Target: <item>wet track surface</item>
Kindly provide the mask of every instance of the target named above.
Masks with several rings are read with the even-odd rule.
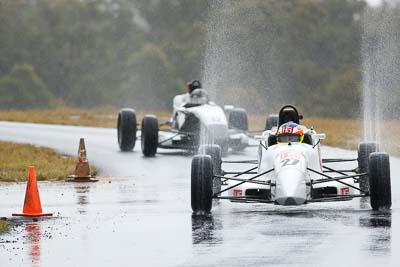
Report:
[[[390,213],[383,214],[370,211],[369,200],[356,199],[344,202],[318,203],[295,207],[285,207],[263,204],[242,204],[223,201],[216,203],[210,216],[193,218],[190,206],[190,171],[191,155],[161,149],[156,158],[143,158],[140,149],[140,143],[136,145],[135,151],[130,153],[119,153],[115,129],[109,129],[12,123],[0,122],[0,139],[52,147],[75,156],[80,137],[85,137],[89,160],[100,168],[102,176],[113,176],[94,183],[39,182],[39,188],[44,212],[55,212],[55,217],[36,220],[28,219],[18,219],[11,232],[0,237],[0,266],[24,265],[29,266],[247,266],[339,266],[343,265],[366,266],[396,266],[400,260],[400,214],[399,206],[400,190],[397,174],[400,170],[400,160],[396,158],[391,159],[393,205]],[[9,218],[11,213],[21,211],[25,193],[26,183],[0,185],[0,216]],[[355,152],[325,147],[321,151],[325,157],[356,157]],[[242,154],[228,155],[229,159],[254,159],[256,148],[247,148]]]

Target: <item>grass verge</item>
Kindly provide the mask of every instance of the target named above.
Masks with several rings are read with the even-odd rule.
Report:
[[[39,123],[50,124],[70,125],[77,126],[107,127],[112,128],[116,127],[119,109],[111,107],[88,109],[61,107],[62,108],[43,110],[28,110],[22,111],[16,110],[0,111],[0,120],[6,121]],[[147,112],[145,111],[137,112],[138,123],[144,115],[154,113],[159,117],[160,122],[163,122],[169,119],[170,113],[163,111],[154,112],[152,111]]]
[[[22,111],[18,110],[0,111],[0,120],[8,121],[53,124],[67,125],[84,126],[111,127],[115,127],[116,123],[116,117],[119,111],[113,108],[82,109],[62,107],[62,108],[43,110],[26,110]]]
[[[37,147],[32,145],[18,144],[6,142],[0,142],[0,182],[13,182],[26,181],[28,172],[28,167],[32,165],[36,167],[37,180],[64,180],[67,176],[73,172],[75,168],[76,160],[72,157],[62,155],[52,149],[41,147]]]
[[[1,219],[0,220],[0,235],[5,233],[8,232],[9,228],[9,222],[5,220]]]

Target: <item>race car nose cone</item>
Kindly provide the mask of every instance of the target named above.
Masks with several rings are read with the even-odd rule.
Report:
[[[298,205],[302,205],[302,204],[306,203],[306,199],[303,197],[278,197],[277,199],[276,197],[275,203],[279,205],[290,206]]]
[[[276,190],[276,198],[275,200],[277,204],[284,205],[300,205],[306,203],[306,186],[304,174],[300,171],[296,169],[287,169],[280,171],[277,177]]]
[[[295,199],[291,197],[290,197],[286,198],[286,200],[284,201],[284,205],[296,205],[297,203]]]

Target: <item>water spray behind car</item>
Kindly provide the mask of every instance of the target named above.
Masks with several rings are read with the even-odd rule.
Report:
[[[274,25],[262,23],[266,16],[254,5],[243,5],[241,1],[219,0],[212,0],[209,5],[206,35],[206,48],[204,57],[202,82],[205,89],[209,91],[210,98],[220,105],[232,104],[246,109],[250,113],[267,113],[277,110],[283,102],[287,101],[283,95],[281,84],[284,80],[276,65],[280,62],[279,52],[275,51],[279,45],[275,45],[275,33]]]
[[[390,5],[385,5],[378,8],[366,8],[362,18],[363,31],[362,42],[362,70],[363,78],[362,82],[363,92],[364,140],[378,142],[384,147],[389,150],[393,147],[392,140],[393,136],[386,136],[386,133],[393,131],[395,129],[387,129],[389,120],[394,119],[399,115],[399,110],[398,105],[400,101],[400,94],[399,90],[400,78],[400,49],[398,45],[400,43],[399,28],[400,21],[398,17],[399,10]]]

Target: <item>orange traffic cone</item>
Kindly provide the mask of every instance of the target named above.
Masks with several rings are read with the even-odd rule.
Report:
[[[14,213],[13,212],[12,216],[23,216],[32,217],[47,216],[51,216],[54,214],[50,213],[42,213],[42,209],[41,204],[37,183],[35,171],[35,167],[30,165],[29,170],[29,174],[27,184],[25,199],[24,203],[23,212],[22,214]]]
[[[67,181],[82,182],[94,182],[99,181],[93,177],[90,173],[90,169],[89,162],[87,158],[87,154],[85,146],[84,138],[80,138],[80,141],[78,151],[78,156],[75,170],[73,174],[67,177]]]

